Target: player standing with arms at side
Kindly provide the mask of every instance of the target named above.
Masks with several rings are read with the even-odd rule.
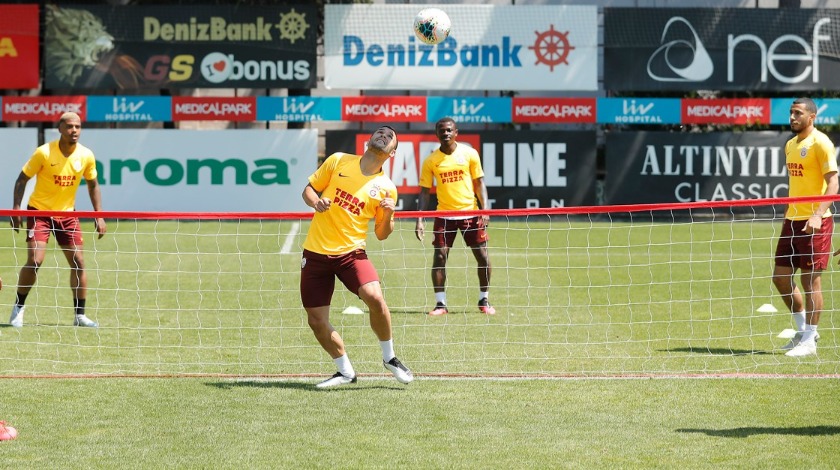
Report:
[[[832,200],[816,203],[793,203],[788,205],[775,254],[775,267],[773,273],[773,282],[793,316],[797,329],[796,336],[782,349],[788,349],[787,356],[800,357],[816,354],[817,328],[823,306],[821,275],[828,265],[831,253],[830,247],[833,229],[833,218],[830,210]],[[796,135],[785,144],[786,163],[789,176],[789,197],[827,195],[838,194],[838,170],[833,143],[825,134],[815,128],[817,108],[813,100],[806,98],[797,98],[790,108],[790,129]],[[802,291],[796,284],[794,276],[797,269],[801,270],[800,278]]]
[[[458,129],[452,117],[445,117],[437,121],[434,131],[441,145],[423,161],[419,183],[420,189],[418,210],[426,210],[429,205],[431,184],[436,181],[438,203],[437,210],[464,211],[487,208],[487,191],[484,182],[484,175],[479,156],[475,149],[457,142]],[[460,229],[466,245],[470,247],[477,262],[478,279],[480,284],[478,307],[481,312],[488,315],[496,314],[489,302],[489,288],[491,269],[487,245],[488,237],[486,229],[490,216],[474,216],[436,217],[434,221],[434,235],[433,242],[434,252],[431,276],[437,303],[429,315],[438,316],[448,313],[445,290],[446,278],[446,265],[450,249]],[[415,233],[418,240],[423,241],[425,228],[423,218],[418,218]]]
[[[300,287],[302,302],[308,316],[308,323],[319,343],[332,358],[339,370],[332,377],[316,385],[319,389],[357,382],[356,374],[346,352],[344,342],[329,320],[329,313],[336,277],[352,292],[360,297],[369,309],[371,327],[378,338],[382,352],[383,364],[401,384],[413,381],[413,373],[398,360],[394,352],[390,312],[384,298],[377,272],[365,253],[366,240],[369,221],[374,219],[374,232],[379,240],[384,240],[393,232],[395,204],[397,197],[396,187],[384,173],[382,167],[386,161],[394,156],[398,143],[396,132],[390,126],[382,126],[373,133],[363,156],[340,153],[331,154],[311,177],[302,194],[305,203],[316,211],[303,246]]]
[[[14,185],[13,210],[20,209],[27,181],[37,175],[35,187],[28,204],[28,210],[60,211],[74,212],[77,190],[83,177],[86,182],[93,210],[101,211],[101,198],[93,152],[79,143],[81,131],[81,119],[76,113],[66,112],[60,117],[58,125],[59,139],[38,147],[24,166]],[[75,316],[73,326],[94,327],[99,326],[85,315],[87,287],[87,280],[84,266],[83,241],[79,218],[71,216],[56,217],[28,216],[26,222],[27,261],[20,271],[16,297],[9,323],[15,327],[22,327],[23,323],[26,297],[37,280],[37,272],[44,260],[47,245],[51,234],[53,234],[70,266],[70,286],[72,291]],[[95,227],[100,239],[107,232],[104,218],[95,218]],[[11,219],[12,226],[17,233],[21,225],[21,218],[14,215]]]

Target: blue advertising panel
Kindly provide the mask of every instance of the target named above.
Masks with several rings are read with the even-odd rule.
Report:
[[[645,98],[635,97],[633,98],[597,98],[597,122],[604,124],[681,124],[681,111],[680,98]]]
[[[456,123],[511,123],[511,116],[512,102],[511,98],[498,97],[490,98],[431,97],[427,97],[427,116],[428,122],[434,122],[443,117],[452,117]]]
[[[151,96],[87,96],[87,113],[86,120],[90,122],[151,122],[172,121],[171,97]]]
[[[293,97],[257,97],[257,120],[266,121],[305,122],[314,121],[341,121],[341,97],[321,97],[295,96]]]
[[[840,99],[813,99],[817,107],[817,116],[815,124],[818,126],[823,125],[832,125],[840,123]],[[789,125],[790,121],[790,108],[796,97],[778,98],[771,99],[771,125]]]

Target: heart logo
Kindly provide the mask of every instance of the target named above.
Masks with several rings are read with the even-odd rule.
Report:
[[[216,71],[220,72],[224,71],[224,70],[226,66],[226,62],[222,60],[213,63],[213,67]]]

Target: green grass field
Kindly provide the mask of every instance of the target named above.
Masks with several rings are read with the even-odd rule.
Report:
[[[0,443],[0,463],[9,468],[255,467],[436,468],[663,467],[785,467],[834,468],[840,443],[837,328],[831,314],[840,297],[835,266],[823,276],[826,301],[818,356],[799,360],[783,356],[776,333],[790,326],[789,314],[756,312],[766,302],[784,310],[770,283],[776,223],[763,221],[676,223],[585,222],[533,217],[527,220],[494,220],[491,225],[492,299],[500,314],[490,318],[477,313],[475,262],[461,244],[454,248],[448,271],[449,316],[434,319],[423,314],[434,304],[429,278],[431,247],[414,239],[412,220],[400,220],[397,232],[383,244],[372,239],[367,250],[380,273],[392,312],[397,353],[419,378],[406,387],[386,376],[366,315],[343,315],[344,306],[363,306],[338,286],[332,317],[361,376],[359,384],[335,391],[316,391],[311,385],[335,370],[308,330],[297,292],[301,235],[293,236],[292,254],[281,253],[287,234],[294,234],[291,221],[233,222],[110,222],[108,235],[100,241],[86,234],[90,315],[102,325],[97,330],[73,328],[65,261],[52,249],[29,298],[24,329],[0,327],[0,382],[6,395],[0,407],[0,418],[19,428],[17,441]],[[18,268],[23,260],[22,235],[0,230],[0,309],[10,310]]]

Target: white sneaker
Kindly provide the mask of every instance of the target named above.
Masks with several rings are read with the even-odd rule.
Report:
[[[80,326],[84,327],[97,328],[98,324],[90,319],[84,315],[76,315],[74,319],[73,326]]]
[[[14,305],[11,314],[9,323],[13,327],[17,327],[19,328],[23,326],[23,319],[25,308],[25,306]]]
[[[786,356],[791,357],[803,357],[812,355],[816,355],[816,341],[808,341],[806,342],[802,342],[792,349],[785,354]]]
[[[405,366],[395,357],[387,362],[383,361],[384,367],[389,370],[400,383],[407,384],[413,381],[413,373]]]
[[[785,345],[780,348],[782,350],[793,350],[796,346],[800,344],[803,334],[803,332],[796,332],[793,338]],[[815,342],[820,339],[819,333],[817,333],[815,337]]]
[[[349,377],[345,376],[339,372],[336,372],[332,377],[315,385],[317,389],[318,388],[328,388],[343,385],[349,384],[357,382],[357,376]]]

